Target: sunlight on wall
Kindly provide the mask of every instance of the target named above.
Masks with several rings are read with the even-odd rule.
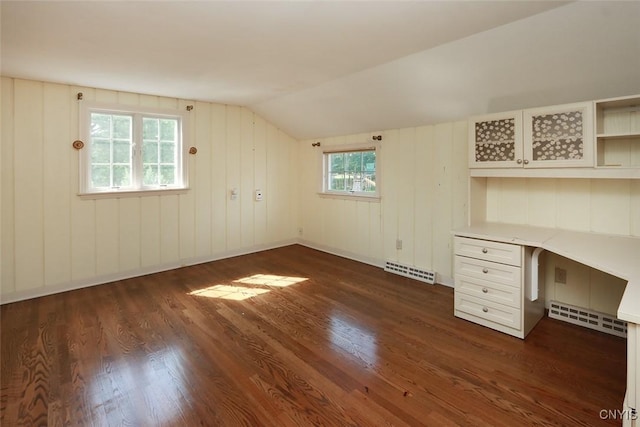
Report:
[[[250,276],[232,281],[232,284],[218,284],[194,291],[190,292],[189,295],[200,296],[212,298],[241,301],[252,297],[270,292],[269,287],[277,287],[281,288],[285,287],[308,280],[307,278],[274,275],[260,274]]]

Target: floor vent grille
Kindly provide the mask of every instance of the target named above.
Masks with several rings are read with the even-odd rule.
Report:
[[[610,315],[578,307],[573,306],[555,301],[550,301],[549,317],[614,335],[627,338],[627,322]]]
[[[393,273],[414,279],[425,282],[431,284],[435,284],[435,272],[419,269],[420,268],[411,267],[396,263],[387,261],[385,264],[384,272],[385,271]]]

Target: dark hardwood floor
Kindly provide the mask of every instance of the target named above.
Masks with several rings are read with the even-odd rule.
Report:
[[[1,422],[3,426],[113,425],[340,426],[429,425],[510,426],[519,425],[620,425],[619,421],[600,420],[600,410],[621,409],[625,390],[626,340],[545,318],[524,341],[453,317],[453,289],[429,285],[387,273],[383,270],[295,245],[283,248],[1,306]]]

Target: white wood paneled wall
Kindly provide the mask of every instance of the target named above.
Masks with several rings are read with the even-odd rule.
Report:
[[[298,158],[298,142],[246,108],[152,96],[8,78],[3,76],[1,90],[2,147],[1,154],[1,296],[4,301],[54,292],[144,273],[295,242],[298,217],[296,162]],[[89,200],[78,198],[78,154],[70,145],[79,136],[77,92],[82,92],[85,100],[90,100],[156,107],[183,108],[192,103],[189,146],[198,147],[197,155],[189,157],[190,190],[184,194]],[[264,200],[256,203],[253,197],[255,188],[263,190]],[[234,187],[239,190],[238,200],[229,200],[229,190]]]
[[[300,145],[300,164],[310,166],[301,170],[300,187],[302,242],[307,245],[377,265],[383,265],[387,260],[438,272],[442,281],[452,285],[452,228],[463,226],[467,221],[467,122],[457,122],[427,126],[304,141]],[[371,135],[383,135],[380,154],[382,196],[380,201],[342,199],[319,196],[321,169],[321,153],[323,147],[371,142]],[[402,239],[402,249],[396,249],[396,239]],[[321,147],[312,147],[311,143],[320,141]]]
[[[590,179],[546,179],[486,178],[486,220],[490,221],[530,225],[619,235],[640,236],[640,180]],[[545,262],[545,300],[554,300],[615,315],[626,283],[622,280],[553,254],[547,254]],[[555,267],[567,270],[567,284],[555,283]]]

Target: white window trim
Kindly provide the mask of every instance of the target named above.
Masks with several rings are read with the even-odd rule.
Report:
[[[319,176],[319,188],[318,193],[320,197],[329,198],[359,200],[379,201],[381,198],[382,167],[381,169],[381,145],[378,141],[374,143],[368,143],[341,145],[332,145],[324,147],[319,151],[319,167],[320,171]],[[376,154],[376,193],[355,192],[327,190],[327,175],[326,154],[346,152],[349,151],[365,151],[368,150],[375,150]]]
[[[81,101],[79,113],[79,120],[81,140],[85,141],[85,147],[79,151],[79,196],[84,199],[103,198],[137,197],[147,195],[170,194],[182,194],[189,189],[188,157],[189,125],[188,121],[189,117],[188,112],[180,110],[132,105],[113,104],[88,101]],[[178,161],[181,169],[180,174],[182,178],[181,185],[166,186],[161,188],[144,186],[121,189],[109,189],[103,190],[91,188],[89,180],[90,154],[90,143],[91,139],[90,128],[90,115],[94,112],[100,112],[117,114],[119,113],[143,116],[180,118],[181,134],[181,148]],[[134,131],[134,143],[141,144],[142,134],[142,127]],[[139,168],[134,167],[133,175],[141,172]]]

